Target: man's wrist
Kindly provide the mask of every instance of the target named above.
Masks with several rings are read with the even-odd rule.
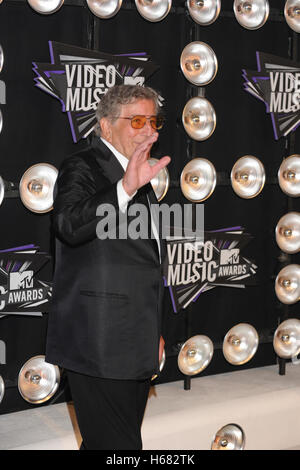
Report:
[[[126,180],[125,182],[123,178],[122,183],[123,187],[125,191],[128,195],[130,197],[131,197],[136,193],[137,189],[133,189],[129,188],[127,184],[126,185]]]
[[[122,179],[118,181],[117,186],[117,194],[119,207],[122,212],[125,212],[127,208],[128,203],[132,198],[135,194],[134,192],[133,196],[129,196],[125,190],[122,183],[123,181]]]

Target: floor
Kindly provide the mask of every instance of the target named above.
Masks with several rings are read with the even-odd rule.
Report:
[[[171,449],[210,450],[216,433],[223,426],[230,423],[238,424],[245,432],[245,450],[300,450],[300,366],[287,363],[286,374],[282,376],[278,374],[278,365],[195,378],[191,380],[191,390],[184,390],[182,381],[157,385],[151,389],[142,429],[144,449]],[[59,403],[0,416],[0,450],[77,450],[81,440],[72,403]]]

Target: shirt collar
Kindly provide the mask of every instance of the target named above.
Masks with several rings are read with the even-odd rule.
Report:
[[[102,137],[99,138],[103,141],[103,142],[112,152],[116,157],[125,171],[126,171],[129,160],[116,149],[115,148],[112,144],[107,141]]]

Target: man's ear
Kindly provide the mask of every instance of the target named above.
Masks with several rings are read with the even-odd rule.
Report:
[[[112,125],[108,118],[104,117],[100,119],[99,123],[101,131],[101,136],[106,140],[109,142],[111,142],[112,131],[111,128]]]

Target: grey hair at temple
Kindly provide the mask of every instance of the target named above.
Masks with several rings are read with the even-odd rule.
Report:
[[[120,107],[123,105],[130,104],[137,100],[148,99],[154,101],[156,108],[156,112],[158,113],[160,107],[159,102],[159,94],[153,89],[149,87],[145,87],[138,85],[116,85],[108,90],[103,96],[99,102],[97,107],[96,114],[97,123],[94,129],[94,131],[97,136],[101,136],[101,131],[99,122],[103,117],[108,118],[112,123],[116,120],[115,116],[119,116],[120,112]]]

